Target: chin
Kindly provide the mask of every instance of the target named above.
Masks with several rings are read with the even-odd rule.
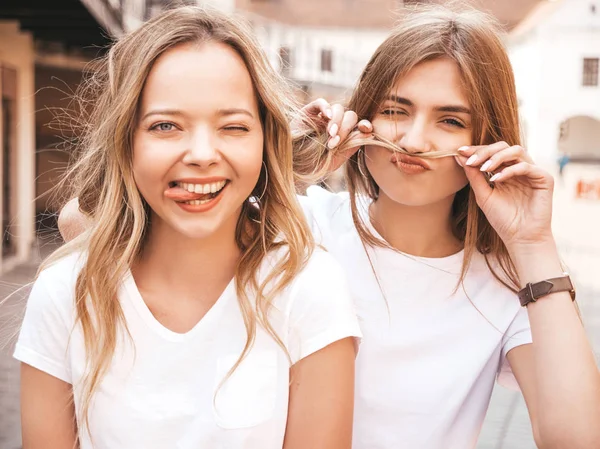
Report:
[[[179,224],[171,226],[174,231],[178,233],[183,237],[192,240],[206,240],[210,238],[215,236],[218,232],[218,230],[222,227],[220,223],[198,223],[194,224],[190,223],[189,225],[185,225]]]

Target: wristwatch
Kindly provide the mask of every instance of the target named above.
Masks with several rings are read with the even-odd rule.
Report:
[[[534,283],[527,283],[525,287],[518,292],[518,297],[522,306],[525,307],[530,303],[536,301],[540,298],[556,292],[568,291],[570,293],[572,300],[575,300],[575,291],[569,275],[565,274],[564,276],[549,279]]]

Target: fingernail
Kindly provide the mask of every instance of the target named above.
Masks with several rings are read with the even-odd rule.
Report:
[[[456,162],[459,166],[463,167],[463,166],[459,158],[460,157],[454,156],[454,158]]]
[[[339,143],[340,139],[340,136],[335,136],[329,140],[328,144],[327,144],[330,149],[332,149],[336,147]]]
[[[336,135],[338,131],[338,125],[336,124],[334,124],[330,127],[329,132],[329,133],[332,138],[336,137]]]
[[[490,166],[491,166],[492,162],[493,161],[489,160],[485,162],[480,169],[483,172],[487,171]]]
[[[325,113],[325,114],[327,118],[332,119],[333,115],[332,111],[331,109],[327,109]]]
[[[469,147],[470,146],[462,146],[464,147],[460,147],[457,151],[460,153],[468,153]]]
[[[498,180],[501,176],[501,173],[496,173],[498,174],[494,174],[490,179],[490,182],[494,182]]]
[[[477,160],[477,156],[478,155],[474,154],[467,160],[466,165],[470,166],[474,164]]]

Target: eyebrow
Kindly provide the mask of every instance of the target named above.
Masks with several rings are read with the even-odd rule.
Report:
[[[241,114],[246,115],[253,119],[254,119],[254,115],[249,111],[247,109],[239,108],[230,108],[226,109],[219,109],[216,113],[220,116],[226,116],[230,115]]]
[[[218,116],[227,116],[231,115],[240,114],[246,115],[253,119],[254,119],[254,115],[249,111],[245,109],[241,108],[230,108],[226,109],[220,109],[216,112]],[[145,114],[141,119],[144,120],[151,116],[158,115],[162,115],[183,116],[184,114],[182,111],[173,109],[156,109],[158,110],[153,110]]]
[[[458,113],[471,114],[470,109],[462,105],[445,105],[443,106],[434,107],[436,111],[445,112],[451,112]],[[415,104],[407,98],[391,95],[386,99],[396,103],[411,107]]]

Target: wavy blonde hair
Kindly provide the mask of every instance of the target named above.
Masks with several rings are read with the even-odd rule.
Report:
[[[274,296],[281,292],[304,267],[315,245],[295,195],[292,165],[292,143],[289,128],[288,99],[292,98],[282,80],[269,64],[253,34],[245,23],[211,9],[196,7],[181,7],[164,13],[118,41],[98,64],[82,93],[84,117],[78,159],[63,182],[63,189],[69,187],[72,195],[78,197],[80,210],[91,218],[89,230],[51,255],[41,269],[76,250],[86,250],[87,257],[76,283],[76,318],[83,331],[89,367],[82,386],[83,404],[82,413],[87,421],[91,398],[108,369],[117,344],[119,329],[127,329],[117,293],[124,275],[140,254],[150,223],[150,208],[137,189],[132,172],[132,137],[136,123],[139,100],[153,63],[166,51],[181,44],[215,42],[229,46],[243,59],[254,85],[264,134],[263,169],[251,196],[244,204],[236,229],[236,241],[242,253],[235,275],[237,293],[247,332],[247,342],[232,372],[248,353],[254,341],[258,324],[264,327],[283,348],[282,342],[269,324],[268,315]],[[268,253],[282,246],[285,253],[262,281],[257,278],[261,264]],[[249,291],[255,296],[255,304],[249,300]]]
[[[377,49],[362,73],[348,105],[362,119],[372,120],[395,82],[420,63],[440,58],[447,58],[455,62],[459,68],[472,112],[473,145],[486,145],[505,140],[509,145],[521,145],[521,137],[516,90],[512,67],[501,39],[501,33],[495,19],[482,12],[461,6],[417,5],[406,10],[388,38]],[[475,251],[482,253],[493,275],[507,287],[515,292],[519,287],[519,280],[513,263],[504,244],[479,207],[469,185],[455,195],[451,217],[453,233],[464,244],[465,250],[459,285],[464,279]],[[371,233],[361,218],[357,202],[361,200],[376,201],[379,194],[379,187],[366,167],[364,151],[358,151],[345,164],[345,177],[350,197],[353,221],[364,244],[375,246],[390,246]],[[337,151],[343,151],[355,145],[351,140],[341,144],[335,151],[328,150],[325,144],[327,137],[315,134],[316,124],[307,123],[312,131],[295,136],[295,167],[298,181],[304,184],[323,174]],[[385,142],[373,142],[388,148]]]

